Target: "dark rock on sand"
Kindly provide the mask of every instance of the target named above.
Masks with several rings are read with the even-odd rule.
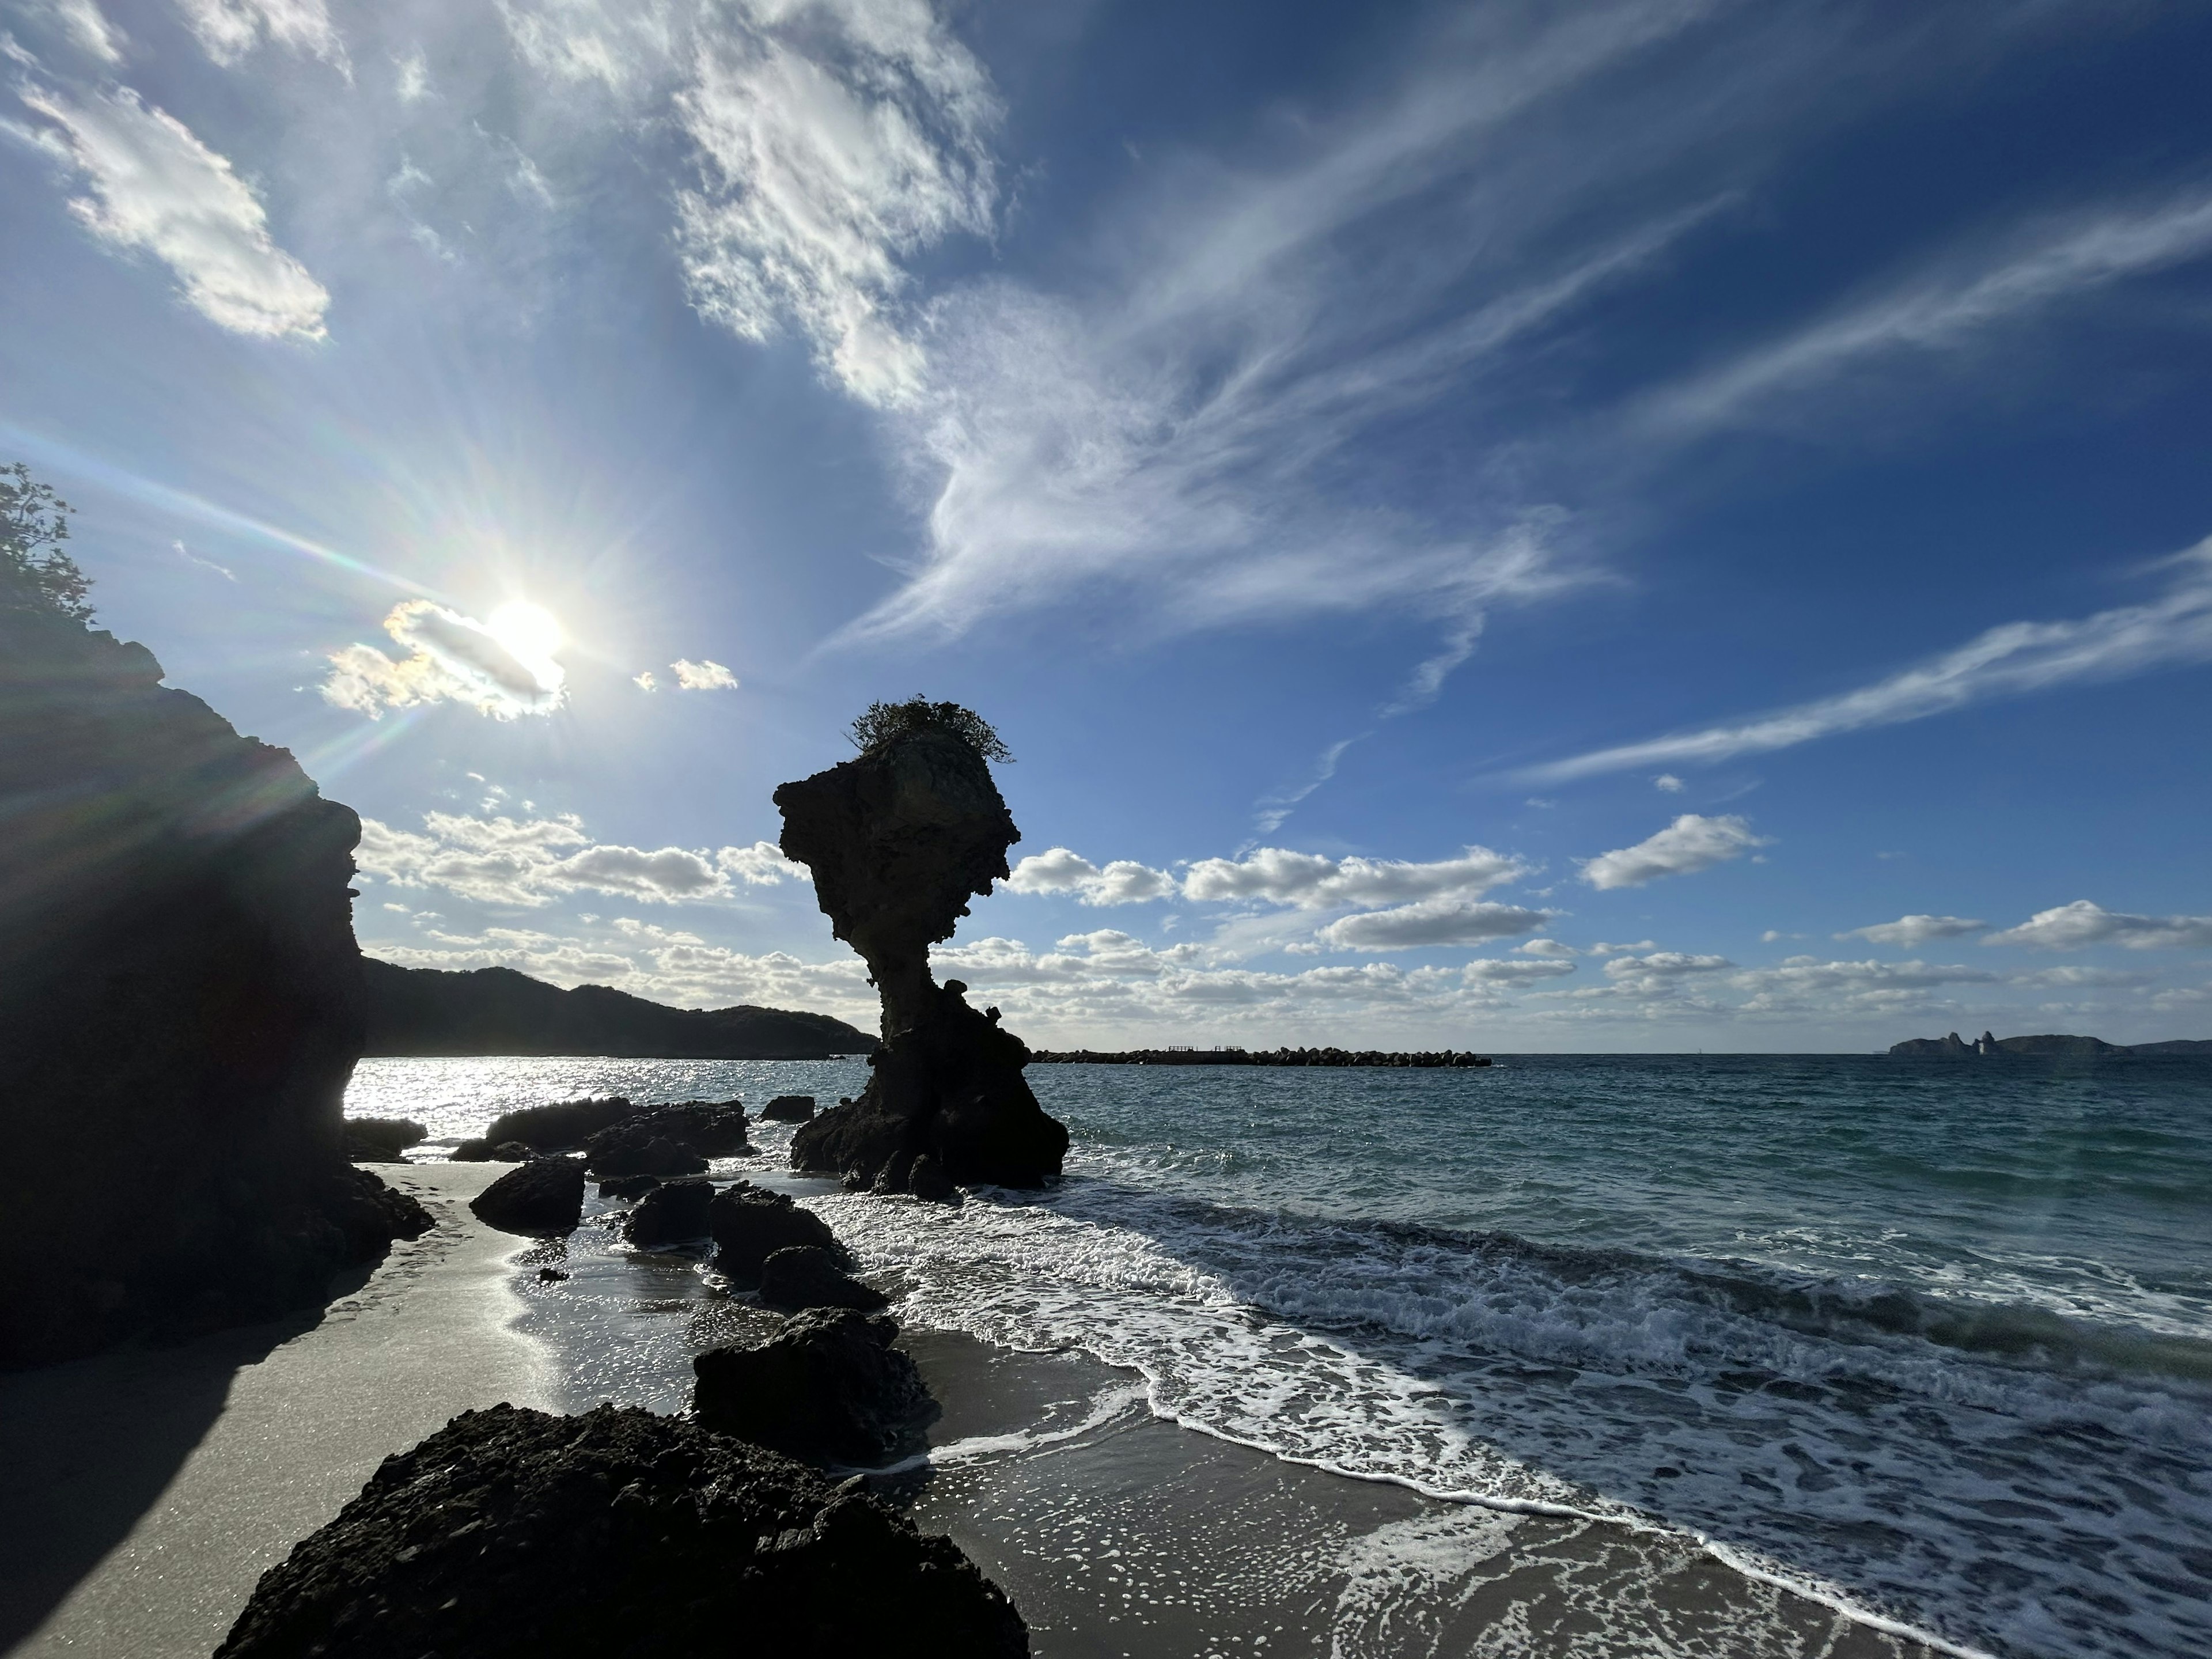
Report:
[[[745,1137],[745,1118],[740,1102],[691,1102],[645,1109],[590,1137],[584,1144],[591,1170],[599,1174],[684,1174],[702,1171],[711,1158],[740,1155],[752,1150]]]
[[[811,868],[820,908],[866,961],[881,995],[883,1043],[870,1058],[874,1074],[859,1098],[805,1124],[793,1138],[793,1167],[875,1182],[894,1159],[905,1158],[896,1190],[917,1155],[931,1154],[951,1182],[1033,1187],[1060,1173],[1067,1140],[1066,1128],[1042,1111],[1021,1073],[1029,1051],[993,1017],[968,1007],[959,981],[938,987],[928,972],[929,945],[951,938],[969,900],[1008,874],[1006,850],[1019,836],[980,749],[955,729],[911,724],[848,761],[776,790],[775,799],[783,814],[782,851]]]
[[[914,1197],[928,1201],[957,1206],[963,1202],[962,1196],[934,1156],[925,1153],[914,1160],[908,1175],[906,1188]]]
[[[627,1242],[642,1248],[653,1249],[703,1240],[709,1236],[708,1213],[714,1190],[711,1183],[699,1177],[671,1180],[653,1186],[623,1218],[623,1234]]]
[[[763,1121],[803,1123],[811,1120],[817,1111],[815,1097],[802,1095],[787,1095],[774,1097],[763,1107],[760,1115]]]
[[[740,1181],[718,1193],[709,1206],[709,1229],[717,1248],[712,1264],[717,1272],[745,1286],[756,1285],[768,1255],[779,1249],[797,1246],[817,1246],[835,1253],[842,1265],[845,1255],[829,1226],[816,1213],[796,1204],[790,1197]]]
[[[491,1144],[517,1140],[543,1151],[568,1151],[583,1144],[590,1136],[631,1116],[634,1109],[628,1099],[617,1097],[586,1098],[514,1110],[496,1117],[486,1130],[483,1139]]]
[[[598,1194],[602,1198],[623,1200],[635,1200],[641,1197],[659,1184],[659,1177],[651,1175],[634,1175],[602,1178],[598,1182]]]
[[[844,1309],[864,1313],[878,1311],[889,1304],[884,1293],[845,1273],[838,1255],[819,1246],[794,1246],[774,1251],[766,1257],[760,1272],[759,1298],[767,1305],[787,1310]]]
[[[427,1127],[407,1119],[349,1118],[344,1121],[346,1156],[356,1162],[403,1162],[404,1151],[428,1139]]]
[[[363,1040],[361,969],[349,908],[359,818],[319,794],[289,753],[242,736],[198,698],[161,684],[164,671],[149,651],[33,601],[0,609],[0,1054],[6,1055],[6,1158],[0,1170],[0,1367],[44,1363],[84,1354],[148,1328],[172,1335],[264,1318],[323,1299],[335,1269],[376,1259],[395,1237],[427,1229],[430,1218],[410,1201],[363,1200],[381,1184],[349,1164],[342,1102]]]
[[[580,1222],[585,1176],[581,1164],[566,1158],[531,1158],[491,1183],[471,1202],[471,1209],[483,1223],[497,1230],[525,1236],[550,1236],[571,1232]]]
[[[569,1418],[503,1407],[464,1414],[412,1449],[387,1459],[355,1500],[263,1577],[216,1659],[538,1659],[743,1654],[821,1659],[876,1653],[931,1659],[1008,1659],[1028,1652],[1025,1626],[1010,1602],[947,1539],[924,1537],[892,1510],[773,1453],[676,1419],[609,1405]]]
[[[817,1310],[794,1316],[774,1340],[757,1346],[714,1349],[695,1358],[694,1407],[702,1425],[811,1462],[860,1467],[880,1464],[917,1443],[921,1428],[933,1414],[933,1406],[910,1358],[892,1346],[897,1327],[885,1317],[840,1310]]]

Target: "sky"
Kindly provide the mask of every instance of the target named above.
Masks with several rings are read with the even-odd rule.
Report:
[[[918,691],[982,712],[1015,756],[996,773],[1024,838],[936,963],[1037,1046],[1312,1043],[1492,1050],[1861,1050],[1948,1030],[2212,1037],[2212,130],[2203,112],[2212,10],[2106,1],[1778,7],[1698,0],[1366,7],[960,0],[3,0],[0,21],[0,463],[21,459],[69,498],[100,620],[364,817],[356,930],[369,954],[421,967],[505,966],[699,1007],[760,1002],[872,1021],[873,994],[776,845],[774,787],[846,757],[854,714]]]

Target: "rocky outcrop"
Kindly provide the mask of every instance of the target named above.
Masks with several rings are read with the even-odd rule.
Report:
[[[999,1028],[997,1012],[970,1009],[957,980],[939,988],[929,971],[928,948],[951,937],[970,898],[1009,875],[1006,853],[1019,835],[979,750],[952,731],[924,726],[903,731],[850,761],[776,790],[785,855],[810,866],[819,904],[839,937],[864,957],[882,1000],[882,1044],[869,1059],[874,1073],[860,1097],[805,1124],[793,1138],[793,1167],[841,1175],[866,1188],[896,1170],[898,1189],[915,1158],[931,1155],[951,1182],[1034,1187],[1060,1172],[1067,1131],[1042,1110],[1022,1074],[1029,1053],[1019,1039]]]
[[[631,1102],[623,1097],[585,1098],[508,1111],[495,1118],[481,1139],[489,1146],[515,1140],[542,1151],[569,1151],[580,1146],[592,1135],[630,1118],[634,1111]]]
[[[348,1164],[343,1092],[363,1042],[360,960],[351,930],[349,886],[360,820],[321,796],[288,752],[243,737],[197,697],[165,687],[152,653],[55,614],[0,609],[0,1047],[9,1097],[7,1158],[0,1177],[0,1366],[63,1359],[150,1327],[178,1332],[262,1318],[322,1299],[335,1268],[374,1259],[397,1237],[428,1229],[428,1214]]]
[[[471,1201],[470,1208],[483,1223],[497,1230],[522,1236],[544,1237],[568,1234],[580,1225],[585,1181],[584,1167],[573,1158],[537,1158],[521,1164],[493,1182]]]
[[[706,1180],[694,1177],[659,1182],[644,1194],[623,1219],[623,1233],[628,1243],[643,1249],[659,1249],[702,1241],[709,1237],[709,1209],[714,1189]]]
[[[466,1055],[558,1054],[740,1060],[817,1060],[869,1052],[875,1040],[842,1021],[823,1014],[744,1006],[714,1010],[681,1009],[652,1002],[609,987],[587,985],[565,990],[502,967],[461,972],[410,968],[372,959],[362,964],[368,995],[368,1053],[373,1055]]]
[[[883,1292],[845,1273],[839,1255],[819,1246],[796,1246],[775,1250],[766,1257],[760,1273],[759,1296],[763,1304],[788,1310],[828,1308],[872,1313],[889,1304]]]
[[[709,1206],[708,1224],[716,1249],[712,1264],[715,1270],[744,1287],[756,1286],[767,1257],[776,1250],[796,1246],[817,1246],[836,1254],[842,1263],[844,1255],[828,1224],[812,1212],[797,1205],[792,1199],[740,1180],[716,1194]]]
[[[785,1095],[772,1098],[763,1109],[760,1115],[763,1121],[802,1123],[811,1121],[815,1115],[817,1103],[814,1096]]]
[[[828,1309],[795,1315],[773,1340],[757,1346],[715,1349],[695,1358],[694,1409],[702,1425],[813,1463],[869,1468],[921,1446],[920,1432],[935,1410],[911,1358],[892,1346],[897,1328],[886,1317]]]
[[[428,1139],[428,1127],[409,1119],[349,1118],[344,1121],[345,1155],[354,1161],[404,1162],[404,1151]]]
[[[1965,1042],[1955,1031],[1941,1039],[1911,1039],[1893,1045],[1887,1054],[1893,1058],[1965,1060],[2011,1056],[2058,1059],[2104,1059],[2186,1051],[2193,1048],[2212,1048],[2212,1044],[2162,1043],[2127,1046],[2112,1044],[2092,1036],[2060,1034],[2027,1035],[2000,1039],[1985,1031],[1975,1043]]]
[[[570,1418],[503,1406],[464,1414],[412,1449],[387,1459],[354,1501],[262,1577],[217,1659],[531,1659],[537,1656],[755,1653],[813,1659],[881,1652],[934,1659],[1008,1659],[1029,1651],[1024,1624],[1008,1600],[946,1538],[924,1537],[893,1510],[773,1453],[678,1419],[610,1405]]]

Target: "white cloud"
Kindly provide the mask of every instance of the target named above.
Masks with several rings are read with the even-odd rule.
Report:
[[[726,667],[710,659],[696,662],[687,659],[679,659],[671,665],[679,689],[686,690],[738,690],[740,683],[737,676]]]
[[[1753,836],[1745,818],[1732,815],[1712,817],[1683,813],[1667,827],[1632,847],[1613,850],[1582,862],[1583,880],[1601,890],[1639,886],[1662,877],[1692,873],[1732,860],[1753,848],[1770,844],[1769,839]]]
[[[1532,867],[1516,858],[1470,844],[1458,858],[1426,862],[1372,860],[1355,855],[1340,860],[1272,848],[1257,848],[1238,860],[1209,859],[1192,864],[1183,881],[1183,896],[1193,901],[1253,900],[1307,909],[1370,908],[1432,899],[1469,899],[1531,873]]]
[[[325,0],[177,0],[180,9],[210,58],[219,64],[230,64],[265,40],[316,56],[343,70],[347,64],[346,50],[330,18]]]
[[[686,902],[722,897],[729,894],[729,862],[690,849],[666,848],[650,851],[619,845],[593,843],[573,814],[532,821],[430,812],[425,817],[427,835],[398,830],[365,817],[357,861],[362,872],[400,887],[436,887],[486,904],[538,908],[578,890],[591,890],[653,902]],[[742,856],[756,849],[725,849]]]
[[[1527,769],[1520,777],[1553,782],[1664,763],[1711,763],[1744,754],[1768,752],[1833,735],[1923,719],[1996,697],[2025,695],[2055,686],[2128,677],[2154,668],[2212,659],[2212,538],[2163,562],[2174,574],[2163,595],[2149,604],[2111,609],[2074,621],[2008,623],[1989,629],[1967,644],[1859,690],[1734,723],[1604,750]]]
[[[776,885],[787,878],[803,880],[811,878],[807,866],[786,858],[777,844],[761,840],[747,847],[725,847],[717,853],[716,860],[722,869],[750,885]]]
[[[70,201],[70,210],[97,236],[121,249],[145,251],[167,264],[195,309],[222,327],[250,336],[322,338],[329,295],[299,262],[271,242],[264,207],[224,157],[210,149],[181,123],[125,87],[74,103],[59,94],[27,88],[19,93],[26,106],[53,124],[40,134],[42,145],[83,174],[90,193]]]
[[[2199,195],[2036,225],[2003,246],[1960,259],[1807,328],[1663,395],[1646,412],[1648,421],[1673,428],[1701,428],[1767,416],[1778,397],[1817,395],[1832,405],[1838,380],[1906,353],[1956,350],[1997,327],[2133,277],[2212,253],[2212,199]]]
[[[1498,903],[1453,899],[1430,899],[1392,908],[1359,913],[1340,919],[1319,930],[1316,937],[1334,948],[1377,951],[1437,946],[1474,945],[1529,932],[1550,921],[1554,913]]]
[[[1988,935],[1982,942],[1984,945],[2025,945],[2052,949],[2070,949],[2101,945],[2116,945],[2137,949],[2171,947],[2212,947],[2212,916],[2174,915],[2161,917],[2107,911],[2088,900],[2079,900],[2038,913],[2016,927]]]
[[[810,337],[824,368],[856,398],[882,406],[909,402],[921,388],[927,360],[898,313],[908,278],[902,261],[958,232],[988,234],[995,200],[995,168],[987,142],[1001,113],[983,69],[922,0],[744,0],[724,14],[725,26],[698,40],[691,82],[676,98],[678,121],[698,152],[699,186],[680,192],[678,238],[691,298],[702,313],[749,338],[767,339],[791,319]]]
[[[2064,965],[2010,977],[2009,984],[2057,988],[2131,988],[2151,982],[2149,975],[2079,965]]]
[[[110,66],[122,62],[122,47],[128,37],[104,15],[95,0],[50,0],[46,9],[61,24],[63,30],[77,47]]]
[[[1532,939],[1515,947],[1516,953],[1533,957],[1556,960],[1570,960],[1577,954],[1573,948],[1559,941],[1547,938]]]
[[[1550,960],[1510,961],[1494,958],[1478,958],[1465,964],[1461,971],[1464,980],[1470,984],[1526,984],[1568,975],[1577,971],[1572,963]]]
[[[1087,905],[1107,906],[1139,902],[1174,896],[1177,890],[1173,876],[1132,860],[1113,860],[1102,869],[1066,848],[1055,847],[1042,854],[1023,858],[1014,867],[1006,887],[1015,892],[1031,894],[1073,891]]]
[[[1687,787],[1683,780],[1671,774],[1662,773],[1653,780],[1656,787],[1662,792],[1680,793]]]
[[[434,96],[425,53],[419,46],[393,60],[395,95],[403,105],[416,104]]]
[[[523,656],[495,635],[484,624],[425,599],[402,601],[385,618],[385,629],[409,654],[396,659],[374,647],[356,643],[329,654],[332,670],[319,689],[326,702],[380,719],[385,708],[403,708],[449,700],[464,703],[502,721],[526,714],[550,714],[565,701],[565,672],[551,657]]]
[[[632,683],[648,693],[656,690],[658,683],[655,677],[650,670],[641,672],[633,678]]]
[[[1656,948],[1655,940],[1646,939],[1642,941],[1619,943],[1599,941],[1589,946],[1589,954],[1595,957],[1651,951]]]
[[[1981,921],[1950,916],[1912,913],[1891,922],[1864,927],[1832,935],[1837,939],[1860,938],[1876,944],[1911,949],[1934,939],[1958,937],[1983,930],[1987,925]]]

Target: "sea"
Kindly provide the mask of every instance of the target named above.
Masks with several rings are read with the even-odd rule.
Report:
[[[1065,1181],[1040,1194],[984,1189],[957,1210],[798,1186],[863,1260],[906,1288],[900,1319],[1027,1350],[1081,1351],[1133,1376],[1152,1413],[1282,1458],[1492,1510],[1586,1516],[1689,1538],[1730,1567],[1960,1655],[2212,1655],[2212,1060],[1924,1062],[1856,1055],[1540,1055],[1455,1071],[1036,1065],[1032,1087],[1073,1134]],[[643,1101],[858,1093],[863,1064],[466,1059],[364,1060],[348,1096],[352,1115],[411,1115],[432,1129],[429,1157],[512,1106],[609,1092]],[[678,1367],[667,1356],[613,1378],[665,1410]],[[761,1153],[721,1171],[766,1176],[783,1164],[788,1130],[760,1125]]]

